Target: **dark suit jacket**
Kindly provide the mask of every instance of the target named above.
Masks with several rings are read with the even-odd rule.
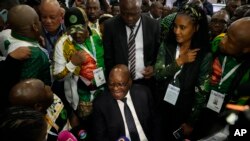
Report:
[[[123,64],[128,65],[128,52],[127,41],[126,26],[122,19],[120,15],[105,21],[104,26],[104,34],[103,38],[104,52],[105,65],[106,69],[106,74],[109,74],[111,68],[117,64]],[[158,51],[158,50],[160,43],[160,26],[159,21],[153,19],[147,16],[143,15],[141,15],[142,22],[143,38],[143,44],[144,62],[145,66],[154,65]]]
[[[14,58],[9,55],[8,55],[5,61],[0,61],[0,75],[1,73],[0,79],[1,77],[0,86],[0,95],[1,93],[0,102],[0,112],[5,111],[3,110],[9,106],[10,106],[9,99],[8,100],[9,93],[12,87],[20,81],[21,72],[22,68],[22,61],[18,60]]]
[[[94,141],[116,141],[120,137],[125,135],[125,129],[124,124],[121,113],[117,101],[113,98],[108,90],[101,95],[95,99],[93,106],[93,125],[92,123],[93,129]],[[151,94],[148,88],[144,86],[135,84],[131,87],[130,92],[131,98],[133,102],[137,115],[145,134],[149,141],[160,141],[159,136],[160,138],[160,133],[158,116],[156,116],[154,112]]]

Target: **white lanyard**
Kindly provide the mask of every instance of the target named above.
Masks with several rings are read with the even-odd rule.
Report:
[[[96,62],[97,63],[96,57],[94,57],[90,51],[83,46],[85,45],[79,44],[77,45],[81,47],[79,48],[81,48],[89,54]]]
[[[179,57],[180,51],[180,47],[178,46],[177,45],[175,58],[177,59]],[[180,74],[182,67],[181,65],[181,69],[175,73],[174,78],[174,82],[175,84],[176,77]]]
[[[225,68],[226,60],[227,62],[227,57],[225,57],[223,61],[222,68],[221,81],[220,79],[219,87],[220,87],[222,83],[228,79],[238,68],[241,64],[241,63],[237,65],[233,68],[223,77],[222,76]]]
[[[181,69],[176,72],[174,76],[174,82],[175,84],[176,77],[180,74],[182,67],[181,68]]]
[[[94,43],[93,38],[91,35],[90,38],[93,54],[94,58],[97,59],[96,56],[96,48]]]

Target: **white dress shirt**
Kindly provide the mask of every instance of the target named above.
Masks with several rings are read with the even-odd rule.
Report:
[[[142,127],[136,113],[132,100],[130,94],[130,93],[129,91],[125,97],[127,98],[127,104],[130,109],[131,112],[134,119],[137,130],[139,135],[140,141],[148,141],[147,137],[146,137]],[[119,108],[121,112],[124,123],[125,131],[125,136],[129,138],[131,141],[130,137],[126,121],[124,111],[124,102],[120,101],[122,100],[117,100]]]
[[[135,68],[136,73],[135,80],[138,79],[140,79],[144,77],[142,73],[143,72],[145,67],[144,65],[144,61],[143,44],[143,37],[142,24],[144,23],[140,23],[141,19],[141,17],[137,22],[134,28],[133,32],[135,33],[138,27],[138,25],[139,26],[139,27],[138,32],[135,39],[136,55]],[[126,25],[127,41],[128,44],[129,40],[129,36],[131,32],[130,28],[127,26]],[[130,69],[130,64],[128,64],[128,65]],[[139,25],[139,23],[140,25],[140,27]]]

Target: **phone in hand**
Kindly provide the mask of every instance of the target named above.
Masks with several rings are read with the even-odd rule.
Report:
[[[173,134],[176,140],[177,139],[179,141],[183,141],[184,139],[184,132],[182,127],[179,128],[173,132]]]

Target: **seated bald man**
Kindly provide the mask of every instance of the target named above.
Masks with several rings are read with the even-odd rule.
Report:
[[[94,101],[93,110],[93,136],[95,141],[115,141],[119,139],[119,137],[125,136],[126,137],[133,141],[160,141],[159,137],[159,131],[157,122],[157,118],[154,112],[153,104],[153,100],[151,96],[150,90],[145,86],[136,84],[132,85],[132,81],[128,67],[120,64],[113,67],[109,75],[109,79],[108,86],[109,90],[107,90]],[[127,120],[127,115],[128,115],[124,108],[128,106],[132,114],[134,124]],[[134,128],[130,128],[132,124]],[[124,101],[126,98],[126,102]]]
[[[58,133],[63,129],[70,129],[64,125],[67,123],[67,114],[65,113],[64,106],[61,100],[51,91],[50,86],[44,84],[41,80],[37,79],[28,79],[22,81],[17,84],[12,88],[9,96],[9,100],[12,106],[25,106],[30,107],[44,114],[46,114],[46,119],[48,124],[48,128],[47,130],[49,134],[48,139],[48,141],[52,140],[56,140],[57,136]]]

